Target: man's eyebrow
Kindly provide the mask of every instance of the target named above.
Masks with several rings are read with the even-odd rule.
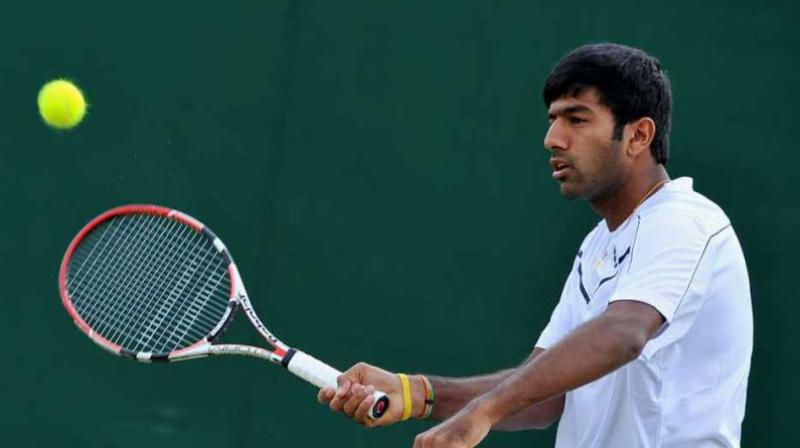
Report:
[[[560,115],[565,115],[583,112],[593,112],[589,107],[581,105],[575,105],[567,107],[558,109],[548,112],[548,118],[552,119]]]

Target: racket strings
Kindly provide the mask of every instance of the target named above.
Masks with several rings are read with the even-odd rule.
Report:
[[[184,224],[162,216],[137,214],[119,216],[106,221],[89,233],[79,245],[69,263],[66,287],[77,312],[93,330],[112,342],[135,352],[168,352],[188,346],[206,336],[219,322],[227,309],[230,291],[230,281],[225,260],[209,240]]]
[[[92,250],[90,256],[92,263],[88,265],[88,271],[80,270],[75,272],[75,286],[70,290],[77,309],[91,327],[102,334],[108,325],[121,323],[109,319],[115,310],[127,306],[131,306],[130,296],[123,296],[121,300],[110,300],[106,297],[115,297],[123,283],[115,280],[122,274],[130,271],[130,262],[137,261],[137,257],[129,257],[125,260],[125,251],[120,250],[120,247],[128,247],[129,252],[138,252],[139,257],[146,255],[137,246],[131,246],[130,236],[131,232],[152,232],[152,224],[144,229],[141,225],[146,217],[141,215],[120,218],[107,223],[113,229],[104,233],[104,238],[100,240],[98,244],[104,244],[100,251]],[[127,279],[142,279],[151,276],[156,269],[152,269],[149,273],[141,272],[136,276],[128,276]],[[81,308],[81,298],[87,298],[84,312]],[[77,252],[76,257],[80,257],[80,251],[88,244],[84,243]],[[160,241],[156,240],[150,247],[159,247]],[[139,239],[138,243],[143,243],[145,239]],[[96,293],[102,288],[102,295]]]
[[[149,270],[151,275],[147,276],[140,275],[138,279],[145,279],[145,280],[153,278],[152,273],[158,273],[162,274],[156,279],[162,282],[164,275],[172,275],[174,270],[163,269],[164,264],[170,265],[170,258],[161,256],[162,266],[157,266],[153,269]],[[189,229],[184,228],[180,230],[183,230],[187,236],[195,237],[195,241],[197,238],[202,239],[201,237],[198,237],[196,233]],[[110,316],[115,318],[119,316],[119,314],[115,312],[119,308],[119,304],[125,303],[121,301],[116,303],[117,307],[110,309],[109,313],[110,312],[115,314],[110,314]],[[139,306],[141,307],[137,307],[139,311],[147,312],[153,309],[153,306],[147,306],[143,307]],[[105,327],[96,325],[98,331],[102,332],[104,330],[109,329]],[[132,263],[141,263],[135,258],[128,257]],[[150,254],[151,253],[146,253],[142,254],[139,255],[144,255],[145,261]],[[147,343],[151,338],[145,338],[140,342]],[[152,329],[148,332],[147,336],[152,336],[153,331]],[[179,228],[184,227],[173,223],[170,224],[174,227],[173,228],[177,225]],[[162,306],[160,309],[163,310],[167,310],[170,308]],[[172,304],[174,305],[174,301],[167,303],[167,305]],[[108,323],[109,319],[105,319],[107,320],[103,323]],[[163,246],[163,241],[158,241]],[[134,251],[139,248],[134,246]],[[152,319],[146,319],[149,320],[153,325]],[[210,252],[206,249],[206,255]],[[138,226],[133,229],[139,230]],[[110,334],[109,336],[114,337],[114,334]],[[163,324],[163,317],[160,322]],[[174,244],[169,245],[174,248]],[[159,314],[155,317],[161,317]],[[174,243],[174,239],[170,242]],[[134,300],[138,300],[134,296]],[[109,307],[104,309],[109,310]],[[136,278],[134,277],[127,277],[130,278]],[[175,235],[179,237],[181,235]],[[122,285],[123,288],[126,285]],[[121,288],[117,288],[118,291]],[[154,303],[150,304],[154,306]],[[159,347],[153,347],[157,349]],[[156,324],[159,322],[155,322]],[[152,280],[151,283],[152,286]]]
[[[197,244],[189,255],[192,264],[190,269],[185,269],[179,278],[179,283],[172,287],[167,300],[172,306],[162,303],[157,314],[150,313],[154,316],[147,332],[152,333],[151,338],[146,343],[142,340],[142,345],[150,344],[152,351],[171,351],[178,347],[184,347],[206,336],[217,324],[227,308],[229,299],[230,281],[223,260],[217,253],[215,248],[203,237],[193,234]],[[154,325],[155,319],[160,319],[161,327]],[[186,296],[194,300],[183,300]]]
[[[122,333],[129,336],[123,339],[123,343],[130,343],[131,335],[140,333],[141,327],[148,321],[141,318],[147,318],[154,305],[145,301],[155,285],[161,284],[171,276],[180,265],[174,262],[175,253],[178,246],[174,242],[182,235],[170,231],[181,228],[178,223],[171,223],[170,228],[157,234],[155,242],[151,247],[160,247],[162,251],[141,251],[136,266],[147,265],[152,265],[151,269],[138,276],[128,276],[129,282],[120,285],[119,289],[126,296],[131,298],[133,305],[129,307],[116,306],[114,320],[107,320],[107,325],[114,321],[120,326],[108,328],[115,331],[110,336],[115,337]],[[171,238],[166,239],[171,232]],[[119,301],[118,305],[124,302]]]
[[[96,285],[87,281],[86,286],[108,285],[110,287],[104,292],[111,296],[117,296],[120,289],[124,287],[125,281],[133,277],[119,278],[126,272],[138,263],[138,257],[126,257],[124,251],[119,248],[134,244],[134,251],[145,241],[141,239],[131,241],[132,234],[136,232],[149,231],[152,225],[146,222],[145,217],[137,216],[132,219],[133,223],[126,229],[121,237],[116,240],[116,244],[108,244],[106,249],[111,256],[107,256],[100,265],[102,270]],[[111,318],[116,316],[122,304],[126,302],[122,300],[116,301],[105,301],[95,300],[92,308],[88,309],[87,322],[102,333],[113,322]],[[93,297],[97,297],[96,291],[87,290]],[[113,269],[115,263],[119,263],[119,269]]]
[[[130,220],[133,222],[116,241],[117,245],[107,245],[107,253],[100,252],[103,262],[98,269],[99,273],[96,283],[88,285],[100,286],[104,287],[104,294],[113,297],[119,297],[120,290],[126,286],[125,281],[137,278],[133,276],[121,277],[125,273],[130,271],[132,267],[137,267],[142,254],[141,245],[145,243],[145,239],[131,241],[130,234],[134,232],[149,232],[153,230],[152,218],[150,223],[143,220],[148,217],[139,215]],[[95,298],[93,305],[88,311],[86,318],[88,324],[102,334],[112,324],[119,324],[118,315],[123,306],[130,306],[129,300],[100,300],[100,296],[94,291],[85,290]],[[138,256],[126,256],[126,251],[120,249],[126,246],[131,253],[139,252]],[[121,296],[126,299],[130,299],[130,296]]]
[[[175,281],[167,285],[166,294],[160,302],[152,302],[142,309],[148,319],[140,319],[141,325],[138,332],[139,336],[137,343],[139,347],[151,346],[154,351],[158,351],[158,348],[152,344],[153,338],[158,336],[159,329],[165,324],[164,320],[178,303],[181,296],[184,292],[187,282],[191,280],[191,274],[187,275],[186,271],[190,270],[194,273],[197,269],[197,262],[193,257],[189,257],[186,264],[182,266],[176,263],[171,263],[164,268],[157,270],[162,274]],[[182,275],[180,271],[175,269],[176,265],[184,268]],[[139,291],[139,298],[148,297]],[[165,255],[164,260],[173,258]],[[159,276],[159,282],[163,280]],[[173,253],[168,254],[174,257]],[[150,284],[153,283],[151,279]]]
[[[205,306],[212,295],[213,290],[198,288],[201,284],[199,280],[205,278],[206,284],[215,274],[209,268],[214,258],[208,256],[210,252],[216,250],[211,246],[206,244],[205,253],[199,254],[193,251],[188,260],[187,265],[183,271],[177,275],[177,281],[169,291],[165,299],[158,307],[147,327],[141,334],[148,338],[139,342],[143,345],[149,345],[153,347],[153,351],[167,351],[175,346],[179,346],[195,322],[199,313]],[[196,297],[197,300],[184,302],[187,306],[180,306],[182,297]],[[178,331],[182,331],[180,336],[176,337]],[[159,331],[163,328],[172,331]],[[217,274],[218,278],[224,277]]]
[[[206,307],[223,280],[228,278],[227,275],[222,275],[217,272],[212,272],[206,278],[205,282],[194,285],[195,289],[190,294],[196,295],[199,299],[191,302],[180,320],[176,321],[173,319],[170,323],[174,323],[173,330],[168,337],[162,339],[163,343],[160,349],[164,349],[174,341],[182,342],[187,340],[197,340],[207,335],[209,333],[199,334],[191,331],[196,328],[198,322],[205,328],[210,326],[212,328],[216,325],[217,321],[212,321],[200,312]],[[222,313],[227,303],[216,302],[218,307],[222,303],[223,306],[216,311]],[[212,301],[211,304],[216,303]]]
[[[154,304],[145,301],[149,294],[153,294],[153,287],[157,284],[161,284],[173,274],[179,265],[173,261],[177,249],[176,240],[179,235],[172,231],[180,224],[172,223],[169,230],[160,233],[157,237],[156,243],[162,250],[158,252],[151,251],[141,254],[140,264],[149,265],[156,265],[144,275],[136,277],[131,277],[132,281],[125,285],[123,290],[132,297],[133,306],[122,309],[122,316],[120,322],[120,326],[112,336],[116,336],[121,333],[125,335],[121,345],[128,345],[133,339],[133,335],[141,333],[141,327],[147,323],[142,319],[148,315]]]
[[[220,274],[207,274],[208,266],[204,268],[199,265],[196,254],[190,252],[189,266],[186,266],[182,273],[175,269],[164,270],[167,276],[178,280],[171,284],[160,302],[150,302],[147,306],[139,308],[139,313],[130,314],[130,321],[140,324],[129,335],[138,335],[136,342],[136,350],[142,350],[147,347],[146,351],[170,351],[176,347],[185,346],[204,337],[218,322],[218,317],[212,319],[200,313],[213,296],[214,289],[198,289],[199,282],[193,279],[192,275],[221,278]],[[216,304],[216,316],[222,315],[227,304],[227,290],[222,299],[210,304]],[[212,249],[206,246],[205,256],[209,255]],[[185,297],[193,297],[195,300],[184,300]],[[207,262],[214,259],[207,257]],[[146,298],[146,293],[140,296]]]
[[[103,233],[92,246],[88,238],[76,253],[74,258],[80,261],[84,247],[92,247],[81,264],[80,268],[75,271],[68,281],[72,279],[70,287],[72,294],[78,298],[85,294],[91,299],[86,303],[87,313],[85,319],[91,320],[100,307],[109,303],[94,301],[95,296],[87,294],[87,288],[93,286],[92,282],[86,279],[99,278],[107,276],[113,254],[112,244],[118,240],[117,234],[120,229],[119,222],[112,222],[102,227]],[[87,236],[90,237],[99,232],[93,232]]]

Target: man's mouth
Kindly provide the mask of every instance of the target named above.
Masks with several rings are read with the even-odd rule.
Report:
[[[552,173],[552,177],[557,180],[561,180],[567,176],[572,167],[563,160],[556,158],[550,158],[550,164],[553,171]]]

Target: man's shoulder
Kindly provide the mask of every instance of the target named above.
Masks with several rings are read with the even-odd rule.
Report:
[[[670,232],[689,231],[695,231],[707,235],[711,235],[731,225],[730,219],[719,205],[702,194],[691,190],[675,189],[666,191],[659,199],[637,213],[637,217],[644,226],[661,228],[667,236]]]

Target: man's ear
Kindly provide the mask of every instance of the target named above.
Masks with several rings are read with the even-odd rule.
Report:
[[[628,151],[630,155],[635,157],[642,153],[650,151],[650,146],[654,138],[656,130],[656,126],[653,120],[648,117],[643,117],[629,123],[625,126],[629,129],[629,140]]]

